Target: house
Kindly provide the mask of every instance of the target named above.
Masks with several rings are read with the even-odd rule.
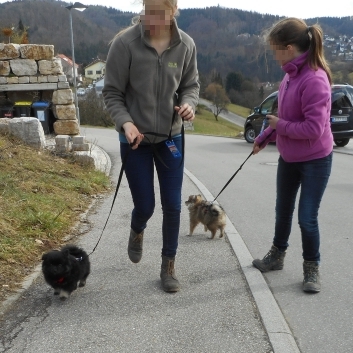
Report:
[[[74,72],[73,71],[73,61],[69,58],[63,54],[57,54],[57,57],[61,59],[61,63],[63,68],[63,71],[67,78],[68,82],[73,83]],[[75,73],[77,82],[83,81],[82,80],[82,79],[78,72],[79,65],[76,62],[75,65]]]
[[[96,93],[99,98],[102,94],[102,90],[104,86],[104,76],[103,78],[97,81],[94,86],[95,88]]]
[[[105,61],[100,59],[97,59],[85,67],[85,77],[90,79],[95,80],[100,79],[105,73],[105,69],[106,63]]]

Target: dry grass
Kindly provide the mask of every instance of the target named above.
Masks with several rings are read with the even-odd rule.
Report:
[[[61,158],[46,150],[42,151],[35,150],[12,138],[0,135],[0,300],[4,299],[7,295],[16,290],[25,276],[29,274],[40,261],[42,253],[63,244],[64,240],[78,220],[81,213],[91,205],[92,197],[109,189],[110,185],[109,179],[104,173],[94,170],[92,166],[79,165],[69,158]]]

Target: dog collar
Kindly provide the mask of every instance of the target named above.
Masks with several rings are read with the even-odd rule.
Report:
[[[65,277],[62,277],[60,278],[55,282],[60,284],[63,283],[64,279],[64,278]]]

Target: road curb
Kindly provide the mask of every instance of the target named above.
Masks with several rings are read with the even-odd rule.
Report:
[[[251,292],[256,304],[264,326],[275,353],[300,353],[299,348],[289,327],[276,301],[263,276],[259,270],[255,269],[252,265],[253,258],[243,240],[227,216],[227,225],[225,231],[230,244],[238,260]],[[184,168],[184,172],[197,187],[207,200],[213,200],[214,196],[207,189],[191,172]]]

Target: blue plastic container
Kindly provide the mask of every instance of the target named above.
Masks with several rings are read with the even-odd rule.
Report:
[[[49,134],[50,132],[50,126],[49,121],[50,117],[49,110],[50,104],[49,102],[41,101],[37,101],[32,104],[32,108],[35,116],[41,123],[45,134]]]

